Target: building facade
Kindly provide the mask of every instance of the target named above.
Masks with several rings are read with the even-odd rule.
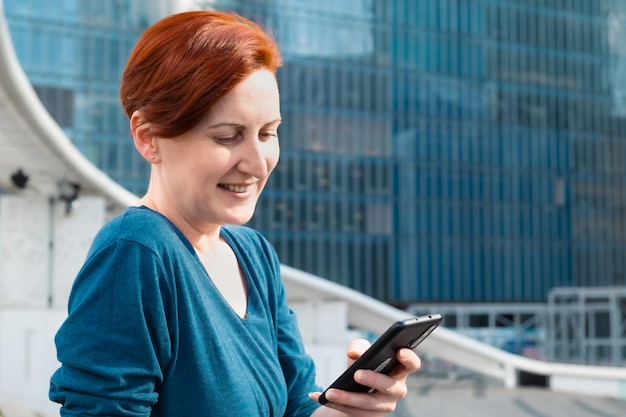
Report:
[[[399,306],[412,302],[484,302],[545,301],[551,288],[575,286],[605,287],[626,285],[626,105],[626,3],[618,0],[589,1],[579,0],[348,0],[336,1],[274,0],[152,1],[4,0],[4,8],[17,53],[32,83],[47,108],[81,151],[119,183],[139,194],[145,190],[149,167],[136,155],[118,99],[118,84],[124,61],[141,32],[159,17],[189,7],[235,10],[270,27],[282,48],[285,62],[278,75],[282,104],[281,159],[250,224],[263,232],[276,247],[282,262],[343,284]]]

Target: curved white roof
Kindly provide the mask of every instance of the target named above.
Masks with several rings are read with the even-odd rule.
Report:
[[[4,13],[2,0],[0,2],[0,191],[30,193],[52,197],[57,197],[59,193],[59,184],[64,181],[69,181],[80,185],[82,193],[101,195],[107,200],[107,206],[114,211],[135,203],[138,197],[122,187],[94,165],[77,149],[49,114],[39,99],[18,61],[11,39]],[[12,175],[20,171],[29,178],[24,189],[17,187],[11,179]]]

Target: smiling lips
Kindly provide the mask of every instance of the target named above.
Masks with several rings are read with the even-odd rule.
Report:
[[[231,191],[237,193],[243,193],[247,191],[249,187],[246,185],[241,185],[223,184],[219,184],[218,186],[229,191]]]

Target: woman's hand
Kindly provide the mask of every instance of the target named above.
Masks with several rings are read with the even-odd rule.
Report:
[[[312,416],[337,416],[342,414],[354,417],[377,417],[382,416],[395,410],[397,402],[405,397],[407,393],[406,379],[408,375],[418,370],[421,365],[420,359],[412,350],[404,348],[398,351],[398,359],[400,363],[395,367],[389,375],[385,375],[369,370],[362,369],[355,373],[355,382],[375,389],[370,393],[358,393],[329,388],[325,396],[330,402],[316,411]],[[357,339],[350,343],[347,353],[349,366],[366,351],[370,344],[367,340]],[[321,393],[317,392],[310,395],[313,400],[318,401]]]

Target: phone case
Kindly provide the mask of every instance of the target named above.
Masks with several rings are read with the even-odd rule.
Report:
[[[441,322],[442,316],[438,314],[433,314],[399,321],[391,325],[353,364],[326,389],[335,388],[355,392],[367,392],[372,388],[354,382],[354,372],[359,369],[368,369],[387,374],[398,364],[397,351],[402,348],[415,349]],[[320,404],[329,403],[323,392],[319,399]]]

